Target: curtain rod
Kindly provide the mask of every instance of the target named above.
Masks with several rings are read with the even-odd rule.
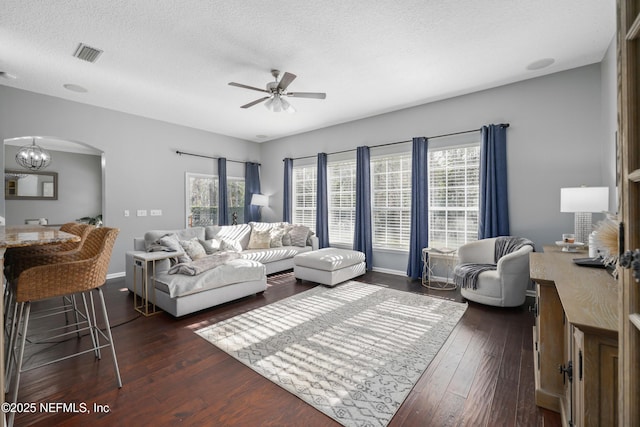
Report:
[[[447,137],[476,132],[478,132],[482,129],[473,129],[469,130],[438,135],[426,138],[429,140],[439,138]],[[394,145],[412,142],[412,140],[407,140],[403,141],[400,141],[369,146],[371,148],[375,148]],[[356,149],[349,149],[345,150],[327,153],[327,155],[341,154],[349,152],[356,151]],[[311,158],[316,158],[318,155],[311,155],[309,156],[304,156],[300,157],[292,158],[292,160],[297,160]],[[510,126],[508,123],[502,123],[497,125],[506,128]]]
[[[211,156],[198,154],[191,153],[179,151],[176,151],[176,154],[181,155],[186,155],[190,156],[206,158],[211,159],[219,159],[220,157]],[[255,162],[241,161],[229,159],[225,159],[229,162],[242,163],[257,163],[260,167],[261,165],[262,164]]]

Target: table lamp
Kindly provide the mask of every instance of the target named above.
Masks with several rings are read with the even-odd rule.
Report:
[[[574,222],[576,242],[587,244],[589,235],[592,230],[592,212],[603,212],[608,210],[609,200],[609,187],[574,187],[572,188],[561,188],[561,212],[575,213],[575,218]]]

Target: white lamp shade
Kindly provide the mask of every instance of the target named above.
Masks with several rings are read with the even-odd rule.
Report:
[[[575,187],[573,188],[561,188],[561,212],[599,212],[608,211],[609,207],[609,187]]]
[[[268,206],[268,203],[269,197],[265,195],[256,193],[252,195],[251,204],[251,205],[262,206]]]

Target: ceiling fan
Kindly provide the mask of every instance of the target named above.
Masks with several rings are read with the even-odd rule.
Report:
[[[303,98],[326,99],[326,93],[308,92],[288,92],[287,88],[297,76],[291,73],[285,72],[279,81],[280,71],[275,69],[270,72],[276,81],[267,83],[266,89],[263,89],[234,82],[230,82],[229,85],[238,87],[267,93],[269,95],[244,105],[240,108],[248,108],[265,101],[265,107],[271,111],[276,112],[286,111],[293,114],[296,110],[293,107],[284,97],[296,97]]]

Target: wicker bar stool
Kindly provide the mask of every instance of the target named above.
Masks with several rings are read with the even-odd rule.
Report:
[[[87,224],[74,222],[65,224],[61,226],[61,230],[77,235],[82,239],[78,242],[69,242],[65,243],[39,246],[11,248],[7,251],[5,259],[5,268],[4,272],[8,282],[16,279],[22,271],[35,266],[58,262],[65,262],[79,259],[83,259],[88,256],[82,253],[82,248],[86,239],[89,234],[95,227]],[[4,316],[5,326],[10,324],[9,318],[11,311],[10,309],[13,303],[13,294],[10,286],[6,286],[4,294],[4,305],[5,309]],[[76,305],[75,299],[65,297],[62,304],[66,307],[71,306],[75,309]]]
[[[80,237],[82,239],[78,242],[70,242],[55,244],[11,248],[6,251],[4,264],[5,266],[5,276],[10,280],[18,276],[21,271],[32,266],[41,265],[47,262],[46,256],[51,254],[72,255],[74,251],[80,250],[84,241],[90,232],[96,226],[82,223],[67,223],[60,227],[60,230]]]
[[[7,366],[7,382],[12,384],[12,402],[17,402],[21,374],[26,371],[93,351],[97,358],[101,358],[100,349],[110,347],[113,359],[113,364],[118,388],[123,387],[119,370],[104,298],[101,287],[105,282],[110,258],[119,230],[114,228],[94,228],[88,236],[82,250],[85,257],[82,259],[36,266],[23,271],[16,280],[10,283],[15,295],[16,309],[11,329],[9,347],[9,356]],[[69,295],[82,293],[87,319],[87,326],[81,330],[89,331],[91,337],[92,345],[90,349],[84,350],[47,362],[25,368],[23,364],[25,347],[31,311],[32,302]],[[97,326],[95,308],[93,302],[93,292],[98,294],[105,327],[105,332]],[[60,333],[58,329],[52,329],[55,338],[77,333],[77,329]],[[14,413],[10,413],[10,423],[12,422]],[[88,307],[86,303],[87,299],[91,300]],[[15,368],[15,375],[10,376]]]

